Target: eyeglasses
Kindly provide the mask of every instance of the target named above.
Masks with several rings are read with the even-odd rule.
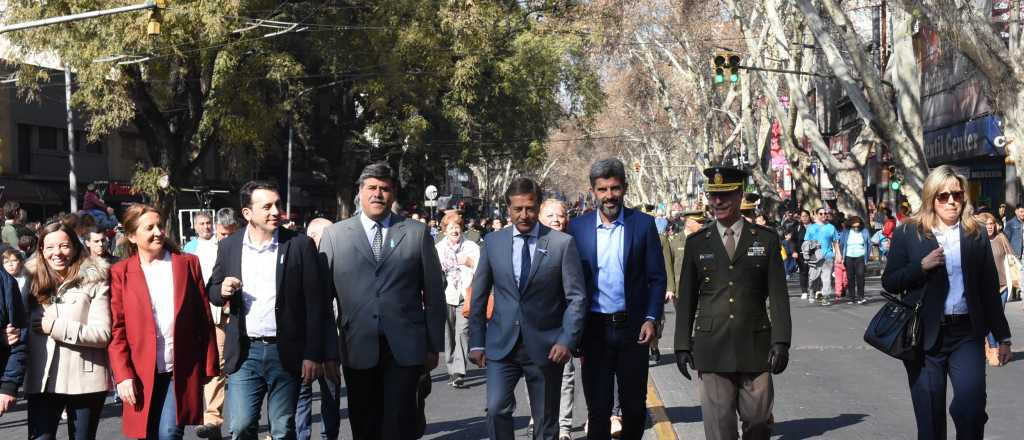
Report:
[[[953,191],[951,192],[941,192],[936,195],[935,200],[941,203],[948,203],[951,197],[953,201],[959,203],[963,202],[964,198],[964,191]]]

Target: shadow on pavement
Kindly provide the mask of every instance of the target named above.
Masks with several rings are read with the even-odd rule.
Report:
[[[486,439],[488,435],[487,433],[486,418],[483,416],[470,418],[428,423],[425,436],[430,436],[431,434],[446,433],[436,437],[434,439],[463,440]],[[529,422],[529,417],[523,416],[516,416],[513,423],[517,433],[527,427]]]
[[[778,435],[782,435],[777,440],[795,440],[819,437],[830,431],[860,423],[864,421],[869,415],[863,414],[842,414],[835,417],[829,418],[814,418],[791,420],[775,423],[773,430],[773,436]]]
[[[699,423],[703,420],[701,408],[698,404],[698,406],[684,407],[676,407],[666,408],[666,413],[668,418],[673,424],[680,423]]]

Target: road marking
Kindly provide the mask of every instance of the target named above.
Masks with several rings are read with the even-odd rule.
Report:
[[[656,436],[660,440],[678,440],[678,437],[668,417],[663,403],[660,398],[655,387],[653,377],[649,375],[647,388],[647,400],[646,404],[648,409]]]

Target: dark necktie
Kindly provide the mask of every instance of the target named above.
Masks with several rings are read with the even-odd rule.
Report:
[[[375,231],[371,246],[372,251],[375,259],[378,264],[381,260],[382,250],[382,225],[376,221],[373,227]]]
[[[530,236],[527,234],[521,234],[517,236],[523,240],[523,244],[521,254],[521,265],[519,279],[519,286],[520,291],[524,290],[528,279],[531,268],[531,256],[529,248],[529,242]]]

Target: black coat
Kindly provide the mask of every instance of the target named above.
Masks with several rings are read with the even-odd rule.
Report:
[[[278,228],[277,284],[276,309],[277,332],[279,356],[284,369],[296,375],[300,374],[302,361],[309,360],[320,362],[324,360],[324,308],[328,307],[315,244],[310,238],[284,228]],[[207,285],[211,303],[218,306],[230,304],[229,319],[225,329],[224,372],[230,374],[237,371],[246,357],[249,344],[245,323],[246,312],[241,292],[237,292],[226,301],[221,295],[221,285],[226,277],[241,278],[241,261],[243,238],[248,228],[243,228],[219,243],[216,263]]]
[[[949,282],[944,265],[925,272],[921,266],[922,259],[939,246],[937,241],[918,232],[917,224],[903,224],[893,234],[892,245],[888,253],[886,267],[882,277],[882,286],[888,293],[909,294],[911,300],[924,297],[920,312],[922,331],[922,345],[925,350],[931,349],[938,341],[938,335],[946,298],[949,290]],[[998,274],[988,238],[984,232],[984,227],[979,225],[977,234],[970,235],[961,227],[960,247],[967,306],[972,326],[972,336],[980,338],[991,332],[998,341],[1010,337],[1010,330],[1004,314],[1000,296]]]

